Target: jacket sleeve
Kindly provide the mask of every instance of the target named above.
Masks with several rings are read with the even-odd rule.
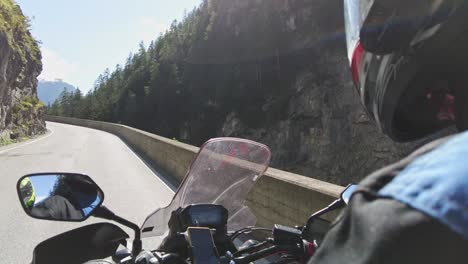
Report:
[[[355,194],[350,204],[327,234],[322,244],[316,254],[309,263],[313,264],[334,263],[351,263],[355,264],[374,263],[462,263],[468,259],[468,242],[445,226],[420,212],[409,207],[395,200],[378,198],[369,193],[361,192]]]
[[[354,194],[349,204],[333,224],[316,253],[309,263],[313,264],[334,263],[351,263],[355,264],[380,263],[426,263],[466,263],[468,259],[468,241],[461,236],[433,218],[409,206],[391,198],[379,196],[379,191],[396,177],[403,170],[417,158],[430,152],[439,146],[447,142],[451,137],[434,141],[422,147],[406,158],[394,164],[375,172],[362,181]]]

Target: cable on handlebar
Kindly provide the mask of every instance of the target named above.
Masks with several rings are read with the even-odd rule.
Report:
[[[249,253],[267,245],[271,243],[270,241],[264,241],[262,242],[247,248],[238,251],[233,254],[234,256],[238,256],[240,255]]]
[[[248,227],[236,231],[230,236],[231,242],[239,236],[243,234],[245,234],[249,233],[253,231],[261,231],[272,232],[272,229],[259,227]]]
[[[290,245],[273,245],[273,246],[266,248],[260,250],[254,253],[247,255],[239,257],[234,258],[234,262],[237,264],[241,264],[253,262],[257,260],[265,258],[269,256],[283,252],[291,252],[297,249],[295,248],[297,247]]]

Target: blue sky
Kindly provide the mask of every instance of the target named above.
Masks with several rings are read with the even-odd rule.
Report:
[[[50,80],[58,78],[77,86],[85,93],[92,88],[95,80],[108,66],[112,71],[117,63],[123,64],[130,52],[137,51],[139,42],[143,40],[147,46],[151,40],[156,39],[160,32],[164,32],[173,20],[182,18],[185,10],[190,11],[194,6],[198,6],[201,0],[136,0],[132,1],[114,0],[87,0],[75,1],[53,0],[16,0],[24,12],[32,21],[32,32],[36,39],[42,42],[41,47],[43,58],[44,70],[39,78]]]
[[[39,202],[48,197],[49,197],[49,194],[58,178],[56,175],[40,175],[42,176],[30,177],[30,179],[34,187],[36,197],[36,201],[34,202]]]

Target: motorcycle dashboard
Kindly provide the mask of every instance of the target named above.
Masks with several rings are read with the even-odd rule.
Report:
[[[228,215],[228,210],[221,206],[222,205],[206,204],[189,205],[181,211],[179,216],[184,229],[187,229],[189,227],[203,227],[216,228],[216,229],[225,227],[227,225]]]

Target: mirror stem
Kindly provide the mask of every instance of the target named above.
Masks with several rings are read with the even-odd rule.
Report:
[[[310,216],[305,226],[304,231],[306,230],[309,225],[311,225],[314,220],[315,219],[333,210],[338,209],[344,206],[345,204],[343,200],[339,199],[333,201],[330,205],[316,212]]]
[[[134,230],[135,232],[135,237],[133,241],[132,251],[132,255],[135,257],[139,254],[142,249],[141,232],[139,226],[125,219],[120,217],[115,214],[105,206],[101,206],[93,212],[93,216],[97,217],[114,221],[130,228]]]

